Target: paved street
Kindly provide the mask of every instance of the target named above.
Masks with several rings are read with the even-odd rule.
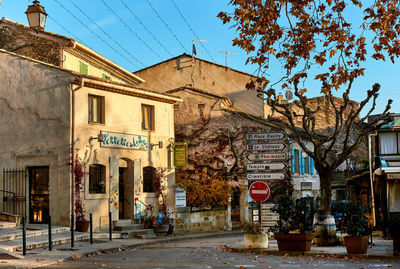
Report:
[[[384,261],[370,260],[326,258],[305,257],[273,256],[225,252],[223,245],[229,245],[241,240],[242,236],[235,236],[235,237],[200,239],[155,245],[147,247],[143,247],[130,250],[94,256],[69,262],[62,263],[45,268],[155,268],[400,268],[400,261]]]

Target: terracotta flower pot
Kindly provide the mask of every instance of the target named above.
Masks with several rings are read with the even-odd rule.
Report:
[[[310,251],[311,246],[311,242],[314,237],[314,234],[275,234],[275,239],[276,239],[278,243],[278,247],[280,251],[298,251],[303,252]]]
[[[244,248],[256,249],[263,248],[265,249],[268,248],[268,238],[267,234],[263,233],[259,234],[245,233],[244,236]]]
[[[90,222],[86,220],[76,220],[76,230],[82,232],[88,232]]]
[[[344,237],[344,238],[346,249],[348,254],[365,254],[367,253],[368,245],[368,236],[355,236],[351,237],[349,236]]]

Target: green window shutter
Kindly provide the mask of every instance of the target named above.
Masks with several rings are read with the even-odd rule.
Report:
[[[82,62],[79,62],[79,73],[84,74],[88,74],[88,65]]]

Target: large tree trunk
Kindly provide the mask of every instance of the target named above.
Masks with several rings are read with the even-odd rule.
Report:
[[[321,169],[321,171],[317,170],[319,174],[320,180],[321,200],[320,211],[329,212],[331,211],[332,197],[332,191],[331,187],[332,177],[332,172],[326,169]]]

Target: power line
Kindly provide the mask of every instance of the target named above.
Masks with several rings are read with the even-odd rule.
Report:
[[[53,0],[56,2],[73,17],[80,23],[88,30],[99,39],[109,47],[115,52],[130,63],[137,68],[139,68],[137,64],[134,63],[128,59],[122,54],[117,50],[101,37],[92,30],[84,23],[70,11],[61,4],[58,0]],[[144,66],[144,64],[140,61],[134,57],[133,57],[137,62]]]
[[[77,5],[71,0],[68,1],[71,3],[89,20],[105,35],[111,40],[127,54],[134,59],[143,66],[145,67],[145,65],[138,59],[134,56],[128,51],[118,42],[113,38],[105,31],[92,19]]]
[[[117,17],[132,34],[136,36],[136,38],[140,41],[154,54],[161,59],[162,59],[160,55],[153,50],[136,32],[134,32],[130,26],[114,11],[104,0],[101,0],[106,7]]]
[[[87,46],[87,45],[73,34],[66,28],[54,18],[49,15],[46,16],[55,22],[55,23],[65,31],[73,38],[82,44],[86,46]]]
[[[185,22],[189,29],[193,34],[196,38],[197,40],[201,40],[200,39],[196,34],[188,22],[183,15],[178,7],[175,3],[174,0],[171,0],[172,4],[174,5],[184,22]],[[213,62],[216,62],[211,55],[204,45],[201,42],[200,44],[207,53]]]
[[[154,8],[149,0],[146,0],[146,1],[156,15],[168,30],[173,36],[183,49],[185,52],[189,54],[189,52],[178,38],[168,25],[162,18],[159,14]]]
[[[134,13],[123,0],[120,0],[130,12],[134,17],[152,37],[171,57],[175,56],[162,44],[163,43],[159,41],[154,35],[145,25]]]

